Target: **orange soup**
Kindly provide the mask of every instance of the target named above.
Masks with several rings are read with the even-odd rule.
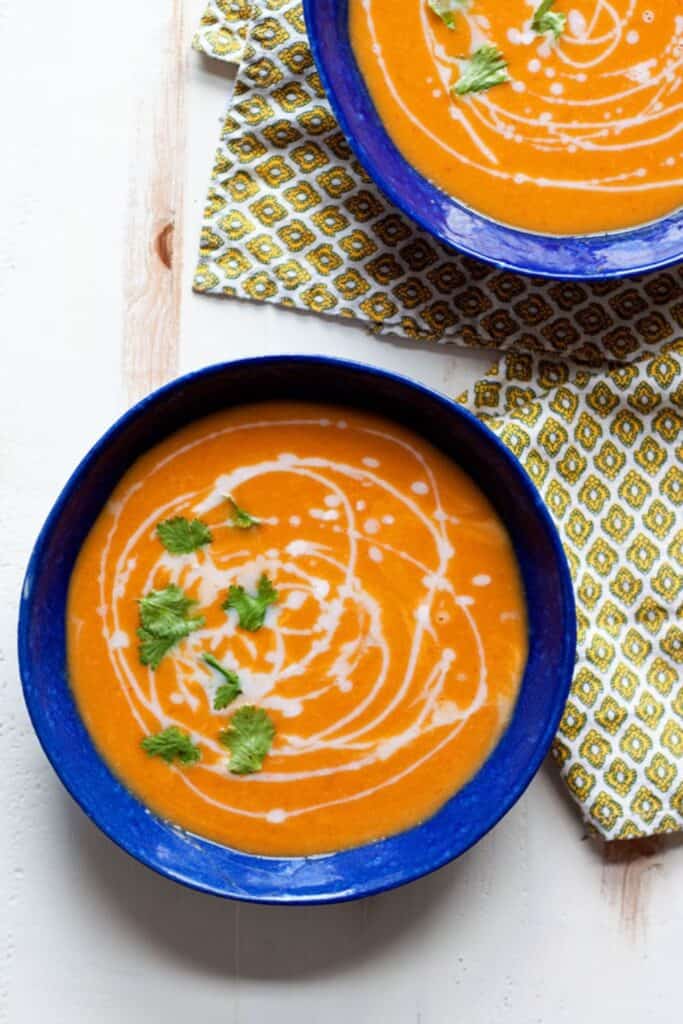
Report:
[[[228,410],[189,426],[146,453],[123,477],[83,545],[71,581],[68,604],[68,657],[71,683],[84,721],[111,768],[149,807],[178,825],[236,848],[266,854],[309,854],[337,850],[396,833],[427,818],[474,774],[502,734],[516,697],[527,653],[525,603],[511,541],[484,495],[454,463],[406,428],[359,411],[309,404],[266,403]]]
[[[544,0],[350,0],[351,43],[376,107],[394,141],[410,163],[440,188],[493,219],[533,231],[561,234],[582,234],[633,227],[670,213],[683,205],[683,5],[681,0]]]

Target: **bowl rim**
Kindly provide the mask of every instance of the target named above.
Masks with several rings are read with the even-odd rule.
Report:
[[[503,270],[554,280],[590,281],[624,277],[662,270],[683,261],[683,206],[656,220],[617,231],[577,235],[556,235],[533,232],[499,222],[462,203],[429,181],[406,159],[391,138],[377,112],[355,58],[348,33],[348,0],[302,0],[310,49],[332,111],[358,161],[393,204],[426,232],[448,247]],[[385,168],[390,161],[404,178],[405,191],[396,188]],[[423,211],[438,207],[444,212],[438,222],[431,222]],[[349,75],[351,98],[342,97],[345,91],[344,75]],[[453,223],[448,223],[446,211]]]
[[[148,394],[121,414],[81,458],[50,509],[30,555],[21,590],[18,624],[18,659],[23,694],[31,724],[46,757],[65,789],[85,814],[118,847],[160,875],[198,891],[245,902],[292,905],[330,904],[362,898],[396,888],[432,873],[466,852],[490,831],[519,800],[539,770],[555,736],[569,692],[574,669],[577,628],[574,592],[568,562],[556,527],[536,487],[518,459],[480,419],[449,397],[404,375],[369,364],[323,355],[302,355],[297,353],[259,356],[210,364],[178,377]],[[462,417],[508,464],[521,485],[530,508],[540,520],[550,542],[560,582],[562,611],[565,625],[560,663],[555,677],[552,710],[523,773],[508,788],[505,798],[471,839],[435,859],[413,860],[407,869],[402,868],[400,878],[380,879],[368,884],[356,883],[352,889],[332,892],[289,892],[280,888],[254,894],[224,879],[219,883],[187,875],[135,844],[129,830],[110,820],[101,799],[89,800],[85,790],[80,791],[67,777],[62,749],[54,748],[32,687],[33,661],[30,644],[33,581],[44,569],[42,565],[50,538],[84,474],[96,464],[102,452],[136,420],[142,420],[161,400],[191,384],[228,371],[247,371],[285,363],[345,370],[382,379],[400,387],[413,389],[444,408],[448,414]],[[111,782],[154,822],[207,848],[233,855],[246,865],[280,864],[287,866],[358,854],[416,833],[425,827],[474,782],[496,754],[505,732],[475,775],[426,821],[381,840],[348,849],[306,857],[277,857],[247,853],[185,831],[155,813],[118,778],[99,751],[86,728],[65,680],[71,704],[91,747],[94,758],[106,769]]]

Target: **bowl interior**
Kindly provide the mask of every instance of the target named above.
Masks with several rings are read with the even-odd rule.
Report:
[[[390,138],[374,106],[355,59],[349,36],[348,13],[349,0],[302,0],[312,52],[333,110],[358,159],[388,197],[417,223],[441,241],[465,253],[504,268],[535,275],[574,279],[607,278],[651,270],[680,261],[683,257],[683,216],[680,210],[656,222],[619,232],[571,237],[535,234],[499,224],[467,207],[434,186],[407,162]]]
[[[566,699],[574,660],[575,626],[571,584],[558,536],[532,484],[512,455],[479,421],[444,398],[406,380],[381,371],[320,357],[268,357],[212,367],[178,380],[150,396],[125,415],[89,453],[68,482],[42,530],[28,568],[22,597],[19,633],[20,666],[27,705],[44,750],[68,790],[97,825],[124,849],[157,871],[196,888],[225,896],[271,902],[323,902],[353,898],[401,884],[436,868],[461,853],[493,826],[525,789],[549,747]],[[477,775],[430,820],[402,834],[362,847],[313,858],[270,858],[242,853],[186,833],[150,813],[113,775],[97,752],[75,708],[66,672],[65,607],[70,574],[82,543],[119,478],[142,452],[185,424],[227,406],[278,398],[324,401],[360,407],[390,417],[418,432],[464,466],[491,500],[510,532],[523,577],[530,622],[530,651],[518,701],[506,733]]]

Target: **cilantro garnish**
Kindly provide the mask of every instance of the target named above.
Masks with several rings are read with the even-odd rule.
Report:
[[[232,496],[228,494],[227,499],[231,506],[232,512],[231,525],[241,529],[248,529],[261,523],[260,519],[253,516],[244,509],[240,507]]]
[[[242,691],[240,681],[236,673],[230,670],[225,669],[215,657],[209,652],[203,652],[202,657],[203,661],[213,668],[223,676],[226,682],[218,687],[214,696],[213,706],[215,710],[224,710]]]
[[[237,710],[231,720],[229,727],[219,734],[220,742],[230,750],[231,756],[228,766],[229,771],[234,774],[250,774],[260,770],[269,751],[276,732],[273,722],[264,710],[251,705],[245,705]]]
[[[230,586],[228,596],[222,606],[224,610],[233,609],[237,611],[240,627],[248,631],[254,632],[260,629],[263,625],[267,608],[278,601],[278,592],[264,573],[259,579],[256,596],[250,594],[241,586]]]
[[[550,10],[554,6],[555,0],[543,0],[534,13],[532,24],[532,30],[539,34],[550,32],[557,38],[562,34],[565,29],[567,21],[567,14]]]
[[[508,82],[507,61],[501,52],[494,45],[483,45],[476,50],[467,61],[462,62],[460,77],[452,90],[455,94],[459,95],[486,90],[494,86]]]
[[[457,13],[466,9],[469,5],[469,0],[428,0],[428,4],[432,11],[441,18],[448,28],[452,29],[455,28],[456,18]]]
[[[161,522],[157,525],[156,530],[159,539],[165,548],[172,554],[187,554],[212,541],[212,533],[206,524],[201,520],[196,518],[191,521],[183,517],[178,516]]]
[[[183,590],[175,585],[169,585],[165,589],[151,592],[138,601],[141,625],[136,632],[140,641],[139,654],[142,664],[156,669],[164,656],[176,643],[205,624],[204,616],[189,617],[188,610],[197,603],[186,596]]]
[[[158,756],[170,764],[176,759],[185,764],[196,763],[201,757],[201,749],[193,743],[189,734],[183,732],[175,726],[171,726],[160,732],[146,737],[141,741],[141,745],[145,752],[152,756]]]

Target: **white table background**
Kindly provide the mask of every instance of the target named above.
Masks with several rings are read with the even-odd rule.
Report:
[[[20,693],[15,650],[16,610],[22,575],[34,537],[67,474],[99,434],[134,399],[180,371],[252,353],[299,352],[342,354],[398,370],[452,394],[472,380],[483,359],[454,350],[373,339],[360,330],[279,310],[195,296],[190,288],[207,177],[232,74],[188,49],[203,0],[122,0],[109,6],[81,0],[0,0],[0,103],[3,137],[0,159],[1,520],[0,539],[0,1020],[5,1024],[161,1024],[166,1021],[398,1024],[589,1024],[681,1021],[683,846],[675,839],[612,847],[584,838],[581,823],[548,764],[504,822],[463,859],[411,887],[362,902],[329,908],[285,909],[233,904],[190,892],[151,873],[118,850],[92,826],[61,788],[32,735]]]

